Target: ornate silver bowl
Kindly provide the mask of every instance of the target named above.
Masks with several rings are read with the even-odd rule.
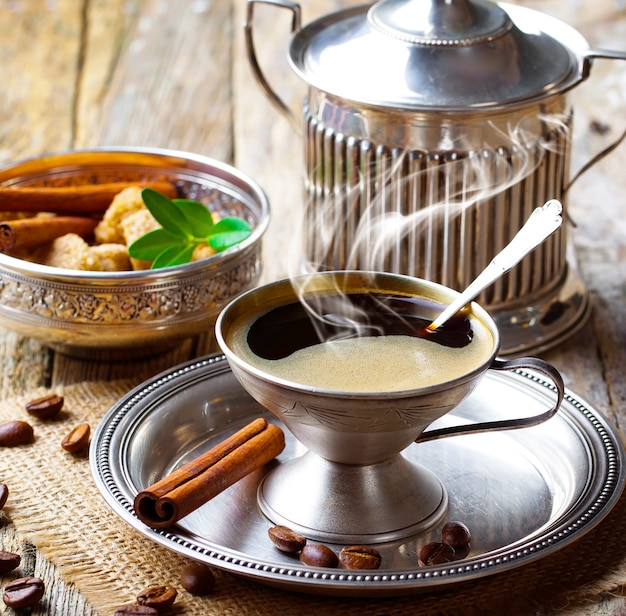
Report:
[[[201,201],[223,216],[232,215],[245,218],[254,227],[251,236],[238,245],[202,261],[156,270],[117,272],[89,272],[55,268],[0,254],[0,325],[24,335],[33,337],[60,352],[81,357],[123,357],[148,355],[174,346],[184,339],[211,330],[221,308],[239,294],[256,285],[261,275],[261,241],[269,221],[269,204],[261,188],[252,180],[232,167],[202,156],[170,150],[117,148],[63,153],[22,161],[0,169],[0,186],[69,186],[78,184],[148,180],[173,182],[181,195]]]

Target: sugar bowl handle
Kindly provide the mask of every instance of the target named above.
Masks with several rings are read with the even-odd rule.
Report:
[[[301,24],[301,14],[300,5],[289,0],[248,0],[247,5],[246,19],[244,25],[244,32],[247,57],[255,78],[262,89],[270,101],[290,122],[293,125],[297,132],[301,132],[301,124],[289,107],[270,85],[261,68],[257,56],[253,37],[254,15],[254,8],[256,4],[267,4],[290,10],[292,14],[291,32],[294,33],[300,30]]]
[[[419,443],[450,436],[523,428],[537,425],[551,418],[559,409],[564,397],[565,389],[562,377],[556,368],[543,360],[532,356],[508,360],[494,359],[489,369],[498,370],[508,370],[529,369],[540,373],[549,378],[554,384],[556,392],[556,402],[549,410],[534,416],[461,425],[426,431],[415,441]]]

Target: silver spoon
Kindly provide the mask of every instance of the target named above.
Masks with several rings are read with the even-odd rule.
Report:
[[[442,325],[477,296],[481,291],[494,282],[506,272],[513,268],[522,258],[541,243],[561,226],[563,220],[561,216],[562,206],[559,201],[552,199],[534,210],[527,221],[510,242],[450,305],[426,327],[427,331],[433,332]]]

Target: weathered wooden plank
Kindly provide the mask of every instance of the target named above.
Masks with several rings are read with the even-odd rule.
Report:
[[[71,585],[67,585],[60,577],[58,571],[49,561],[40,557],[35,546],[17,533],[8,516],[0,512],[0,549],[19,554],[21,558],[20,565],[15,574],[21,576],[38,576],[44,581],[47,591],[44,599],[29,612],[32,616],[67,616],[71,615],[92,616],[97,616],[97,613]],[[14,612],[0,603],[0,614],[8,616]]]
[[[82,3],[71,0],[58,0],[53,6],[43,0],[24,1],[0,4],[0,62],[3,86],[0,101],[0,164],[48,151],[63,150],[72,147],[72,114],[68,113],[74,105],[76,67],[79,55],[82,24]]]
[[[232,43],[231,2],[195,2],[187,0],[174,3],[166,3],[156,0],[128,2],[101,0],[91,4],[87,24],[83,66],[80,74],[76,147],[84,147],[103,144],[182,149],[206,155],[229,163],[232,158],[232,94],[230,86]]]
[[[50,351],[34,339],[29,339],[0,328],[0,364],[1,368],[0,381],[0,394],[4,398],[42,386],[47,386],[50,382],[52,355]]]

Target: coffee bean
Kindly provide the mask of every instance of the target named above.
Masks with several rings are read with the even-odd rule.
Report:
[[[345,546],[340,552],[339,557],[339,561],[345,568],[352,569],[375,569],[379,568],[382,560],[380,553],[375,549],[368,546]]]
[[[471,534],[467,526],[461,522],[457,521],[452,521],[445,524],[441,534],[443,542],[448,544],[455,548],[466,546],[471,542]]]
[[[175,588],[163,586],[151,586],[141,591],[137,596],[137,603],[140,605],[152,607],[160,613],[168,610],[175,600],[177,595],[177,591]]]
[[[454,549],[455,553],[455,560],[460,560],[465,558],[469,555],[471,548],[470,544],[468,543],[467,545],[455,547]]]
[[[51,394],[32,400],[26,403],[25,408],[28,413],[40,419],[49,419],[57,416],[60,412],[64,404],[64,399],[62,396],[55,394]]]
[[[15,609],[20,609],[32,607],[43,597],[45,589],[44,583],[40,578],[34,577],[22,577],[14,580],[6,584],[3,594],[3,600],[6,606]]]
[[[338,558],[334,551],[327,546],[322,544],[308,543],[302,548],[300,555],[300,561],[306,565],[330,568],[338,567],[339,562]]]
[[[62,448],[71,453],[79,453],[83,451],[88,447],[90,439],[90,426],[86,423],[82,423],[77,426],[68,433],[63,439],[61,443]]]
[[[422,547],[419,553],[418,560],[420,566],[426,566],[443,564],[455,560],[455,551],[453,547],[448,544],[441,542],[431,542]]]
[[[19,554],[14,553],[0,550],[0,575],[11,571],[18,567],[21,561],[21,558]]]
[[[211,593],[215,586],[215,578],[210,568],[204,564],[198,563],[190,563],[184,567],[181,573],[181,584],[185,590],[194,595],[202,596]]]
[[[34,431],[31,425],[26,422],[19,420],[14,420],[0,424],[0,446],[11,447],[30,443],[34,441]]]
[[[130,604],[128,605],[124,605],[117,608],[113,616],[158,616],[158,611],[153,607],[135,604]]]
[[[283,552],[292,553],[297,553],[306,545],[306,538],[285,526],[276,525],[268,530],[268,535],[276,547]]]
[[[9,489],[7,485],[3,483],[0,483],[0,510],[2,510],[7,501],[9,494]]]

